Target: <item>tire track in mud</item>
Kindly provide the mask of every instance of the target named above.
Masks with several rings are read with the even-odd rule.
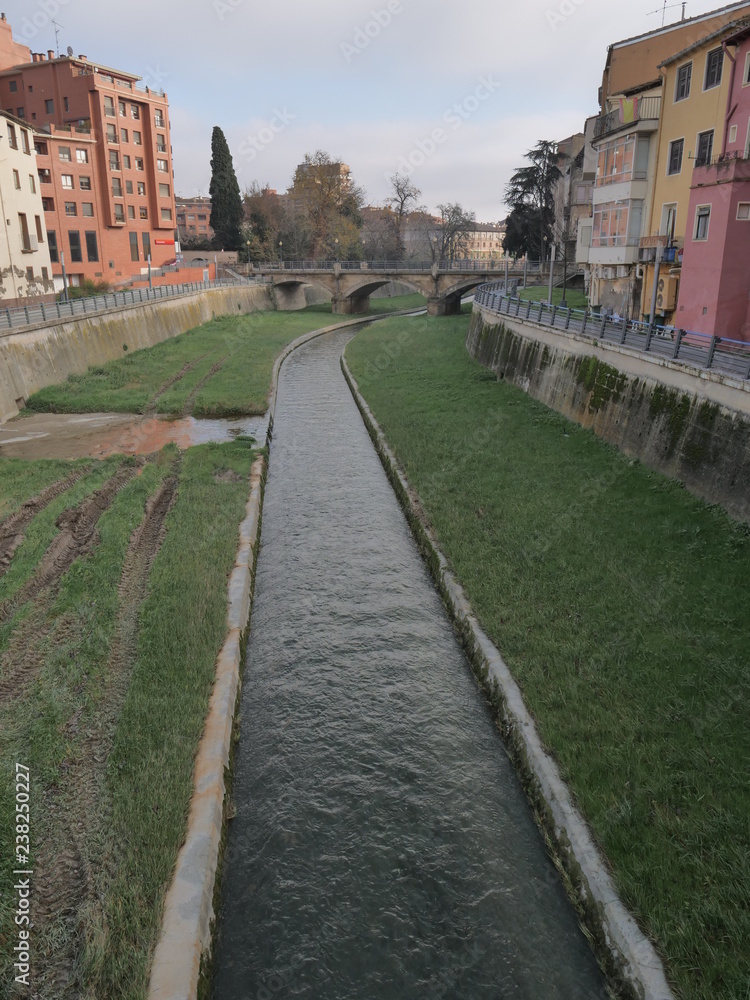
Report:
[[[161,397],[178,382],[180,381],[196,367],[202,361],[212,352],[208,352],[190,362],[186,362],[179,371],[164,382],[150,399],[146,405],[144,412],[148,414],[156,411],[156,404]]]
[[[55,482],[34,497],[25,501],[18,510],[0,522],[0,578],[7,572],[14,554],[24,540],[25,532],[32,520],[54,500],[69,489],[90,471],[90,467],[84,467],[74,472],[65,479]]]
[[[45,640],[51,626],[44,624],[52,602],[55,587],[77,558],[93,550],[98,541],[97,524],[116,496],[139,472],[143,462],[138,460],[135,464],[123,466],[100,488],[75,507],[62,512],[56,522],[60,530],[47,549],[31,579],[11,598],[0,604],[0,624],[7,622],[21,607],[30,602],[33,606],[27,622],[34,631],[29,635],[29,628],[20,627],[16,629],[5,652],[0,659],[0,703],[22,695],[33,680],[44,658]]]
[[[36,920],[42,940],[50,943],[39,955],[38,968],[43,985],[38,1000],[65,1000],[83,995],[84,987],[79,977],[80,957],[87,942],[94,942],[105,922],[104,908],[108,887],[117,872],[118,846],[108,839],[112,814],[112,803],[106,781],[107,763],[137,651],[140,609],[147,592],[150,570],[166,535],[166,519],[177,497],[179,458],[172,472],[147,502],[143,519],[131,537],[124,562],[119,589],[119,607],[103,687],[97,708],[85,722],[85,735],[66,770],[64,786],[46,793],[46,811],[52,818],[53,831],[36,856],[37,878],[44,888],[37,893]],[[64,732],[73,741],[81,730],[81,710],[68,723]]]
[[[186,416],[191,414],[197,396],[200,391],[223,367],[230,356],[225,356],[215,363],[207,373],[195,386],[185,401],[182,411],[182,415]]]

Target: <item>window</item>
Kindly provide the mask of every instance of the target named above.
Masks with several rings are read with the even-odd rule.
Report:
[[[162,110],[155,110],[155,126],[159,128],[165,128],[165,121]]]
[[[143,171],[144,169],[144,159],[140,157],[135,157],[135,166],[136,170]]]
[[[14,149],[18,148],[17,136],[15,126],[9,122],[7,126],[8,132],[8,138],[10,147]]]
[[[146,187],[145,182],[137,182],[137,191],[138,195],[142,196],[146,196]]]
[[[56,264],[59,260],[58,255],[58,249],[56,235],[56,231],[47,231],[47,238],[51,262]]]
[[[45,99],[45,113],[48,115],[54,115],[54,99]]]
[[[704,241],[708,239],[709,225],[711,209],[710,206],[698,206],[696,213],[696,218],[694,236],[694,241]]]
[[[128,219],[133,220],[135,219],[135,210],[134,206],[130,205],[127,208]]]
[[[677,203],[663,205],[660,234],[667,236],[670,244],[673,242],[674,238],[676,221]]]
[[[74,182],[73,175],[67,174],[61,174],[61,185],[63,189],[72,190],[74,187]]]
[[[114,124],[109,123],[106,127],[107,131],[107,142],[111,144],[112,143],[118,143],[118,130]]]
[[[151,253],[150,236],[148,232],[143,232],[142,237],[143,255],[144,259],[148,259]]]
[[[45,184],[51,183],[51,171],[47,168],[38,168],[38,174],[40,181],[40,183]]]
[[[131,257],[131,261],[139,261],[139,253],[138,234],[135,232],[129,232]]]
[[[162,221],[167,221],[171,222],[173,217],[172,216],[172,210],[168,208],[161,208],[161,217]]]
[[[23,107],[20,107],[16,109],[16,113],[17,117],[22,119],[25,118],[25,111]]]
[[[123,169],[128,170],[131,168],[131,159],[129,155],[125,154],[123,157]]]
[[[19,224],[21,233],[22,252],[31,252],[32,250],[28,225],[27,218],[25,213],[18,213]]]
[[[738,129],[738,125],[731,125],[729,132],[729,143],[731,144],[735,143],[737,139]]]
[[[613,202],[594,205],[592,240],[592,247],[605,247],[624,246],[627,242],[628,220],[628,202]]]
[[[16,93],[18,89],[17,82],[16,80],[13,80],[9,81],[9,89],[11,93]]]
[[[99,258],[98,252],[97,235],[95,231],[85,231],[85,237],[87,253],[87,258],[89,262],[98,262]]]
[[[681,171],[684,147],[684,138],[670,142],[669,149],[668,169],[667,171],[669,175],[679,174]]]
[[[195,215],[193,214],[188,214],[187,216],[187,220],[190,221],[195,221]]]
[[[133,130],[133,143],[137,145],[142,145],[142,133],[137,130]]]
[[[126,194],[133,194],[133,184],[132,180],[126,180],[125,184],[126,190]]]
[[[76,148],[76,161],[79,163],[84,164],[89,162],[88,150],[84,148]]]
[[[44,243],[44,230],[42,224],[42,220],[40,216],[35,216],[35,225],[36,229],[37,239],[39,243]]]
[[[698,139],[695,166],[702,166],[710,164],[712,156],[714,132],[711,130],[699,134]]]
[[[128,129],[122,127],[121,132],[121,142],[126,144],[129,140],[129,136]]]
[[[46,142],[41,140],[35,140],[35,149],[37,154],[39,155],[48,156],[48,146]]]
[[[36,194],[36,187],[34,175],[30,174],[29,176],[30,188],[32,194]]]
[[[750,52],[748,52],[746,56],[746,62],[744,74],[744,85],[750,85]]]
[[[122,197],[122,183],[120,178],[114,177],[112,179],[112,193],[114,197]]]
[[[31,282],[35,282],[34,270],[32,266],[26,268],[26,275],[27,281]]]
[[[72,262],[78,263],[82,262],[82,256],[80,236],[79,231],[69,231],[70,258]]]
[[[170,184],[160,183],[159,186],[159,197],[170,197]]]
[[[146,206],[139,206],[139,217],[142,221],[148,219],[148,210]]]
[[[79,188],[82,190],[91,190],[91,180],[89,176],[79,176]]]
[[[66,216],[77,216],[77,206],[75,202],[65,202],[64,207]]]
[[[750,202],[740,202],[738,204],[736,217],[738,221],[750,221]]]
[[[42,202],[43,210],[46,212],[54,212],[54,199],[50,197],[43,197]]]
[[[692,73],[692,62],[680,67],[677,73],[675,96],[675,102],[686,99],[690,96],[690,89]]]
[[[48,280],[48,270],[46,267],[42,267],[41,270],[42,280],[45,282],[49,281]]]
[[[65,112],[69,112],[69,100],[67,96],[64,96],[63,99],[64,106],[64,110]]]
[[[136,120],[140,120],[140,111],[139,106],[135,104],[131,104],[130,108],[131,114],[132,119]]]
[[[157,134],[157,150],[161,152],[166,152],[166,147],[165,136],[161,134]]]
[[[719,86],[722,78],[723,56],[723,49],[719,48],[709,52],[706,61],[706,68],[704,90],[707,90]]]
[[[127,117],[126,105],[124,101],[120,100],[118,103],[118,109],[120,117]]]
[[[29,134],[25,129],[21,129],[21,135],[23,152],[30,155],[30,151]]]
[[[104,110],[105,116],[110,117],[115,117],[114,99],[110,96],[104,96]]]
[[[157,170],[160,172],[168,172],[168,161],[163,159],[157,159]]]
[[[110,150],[109,155],[109,163],[111,171],[120,171],[120,165],[119,154],[117,150]]]
[[[64,162],[71,162],[71,151],[70,147],[64,146],[60,146],[58,149],[58,155],[60,160]]]
[[[115,221],[119,223],[125,223],[124,207],[122,204],[116,203],[114,207],[114,211]]]
[[[82,210],[82,215],[85,217],[94,217],[94,207],[93,203],[88,203],[84,202],[81,206]]]
[[[20,190],[21,186],[20,177],[18,170],[13,169],[13,174],[14,186],[16,190]]]

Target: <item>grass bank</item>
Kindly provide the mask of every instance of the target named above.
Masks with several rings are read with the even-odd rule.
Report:
[[[534,302],[548,301],[548,286],[540,286],[528,287],[519,291],[519,298],[526,300],[530,300]],[[569,307],[575,309],[585,309],[588,305],[588,299],[586,295],[582,290],[568,288],[566,291],[566,302]],[[553,288],[552,299],[553,305],[559,305],[562,300],[562,288]]]
[[[222,317],[147,349],[127,354],[120,359],[100,366],[92,366],[83,374],[70,376],[65,382],[42,389],[27,400],[27,409],[36,412],[73,413],[111,412],[138,413],[150,412],[201,417],[227,417],[265,413],[273,362],[284,347],[299,336],[321,325],[320,315],[332,316],[330,302],[295,312],[267,312]],[[421,294],[372,300],[371,314],[421,307],[425,301]]]
[[[445,551],[481,620],[522,687],[527,702],[610,863],[623,898],[664,955],[678,994],[690,1000],[746,1000],[750,986],[750,808],[746,772],[750,753],[748,651],[750,624],[750,533],[669,480],[642,467],[483,369],[465,353],[466,318],[392,320],[362,333],[347,347],[347,358],[362,391],[421,498]]]
[[[148,966],[160,925],[162,904],[183,835],[192,789],[193,763],[212,688],[215,659],[225,637],[227,579],[235,558],[239,523],[244,515],[253,450],[240,439],[230,444],[197,446],[181,456],[171,447],[145,461],[118,458],[82,463],[0,461],[0,532],[22,505],[55,482],[71,484],[25,523],[6,570],[0,564],[0,856],[14,858],[14,772],[17,761],[29,768],[31,780],[32,937],[34,995],[43,1000],[73,995],[141,999],[146,995]],[[11,956],[16,937],[10,864],[0,868],[0,978],[12,983]]]

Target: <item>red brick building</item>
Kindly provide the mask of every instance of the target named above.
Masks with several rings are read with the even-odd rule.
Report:
[[[61,286],[63,257],[68,280],[75,285],[86,279],[117,284],[146,269],[149,253],[154,267],[173,258],[176,217],[167,95],[138,85],[139,77],[92,62],[84,55],[55,58],[54,52],[36,53],[13,41],[11,29],[4,17],[0,21],[0,106],[27,121],[37,132],[37,160],[53,274]]]
[[[211,241],[215,233],[210,225],[211,203],[211,198],[206,196],[199,196],[187,198],[177,196],[176,201],[176,220],[181,242],[199,239]]]

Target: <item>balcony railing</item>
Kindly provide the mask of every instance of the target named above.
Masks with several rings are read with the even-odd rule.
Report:
[[[621,106],[599,117],[595,123],[594,130],[594,138],[597,139],[619,130],[643,121],[659,121],[661,110],[661,97],[644,97],[642,98],[634,98],[630,101],[622,100]]]

